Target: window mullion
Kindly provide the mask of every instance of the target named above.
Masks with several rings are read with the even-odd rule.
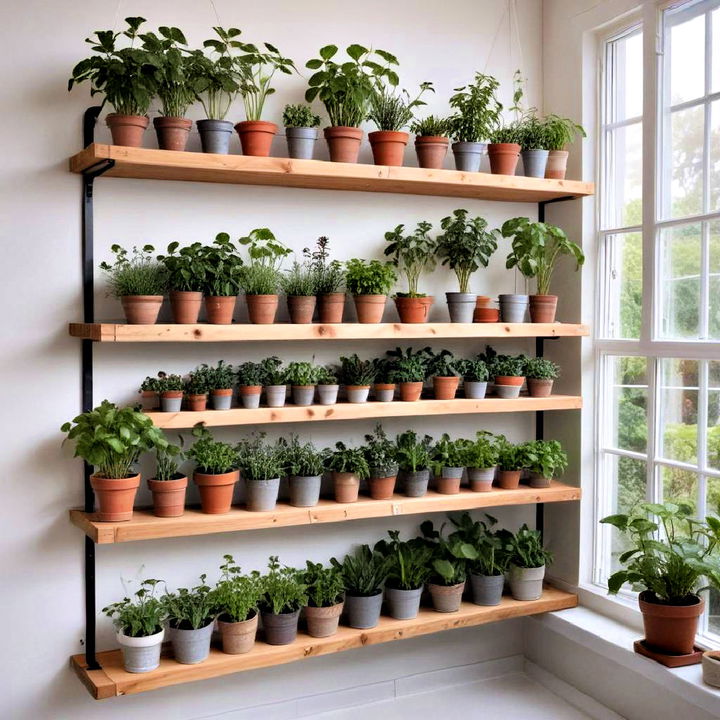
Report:
[[[647,455],[648,459],[646,471],[646,499],[650,502],[662,502],[662,489],[660,485],[657,464],[658,449],[660,445],[659,429],[660,425],[658,419],[660,405],[658,397],[658,390],[661,380],[661,362],[656,358],[648,357],[647,362],[647,372],[649,380],[647,406],[648,404],[647,415],[648,430],[647,437]]]
[[[708,360],[698,362],[698,382],[699,386],[697,420],[698,429],[697,438],[697,464],[701,471],[698,480],[697,517],[706,517],[706,495],[707,477],[705,473],[707,469],[707,441],[708,419],[708,399],[709,373]]]

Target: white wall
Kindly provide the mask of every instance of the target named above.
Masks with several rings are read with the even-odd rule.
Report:
[[[2,527],[4,650],[0,655],[0,715],[11,718],[147,717],[158,710],[168,717],[191,718],[437,668],[518,653],[518,625],[507,624],[402,643],[393,648],[374,648],[279,669],[260,671],[96,705],[67,668],[68,655],[83,651],[82,535],[68,523],[67,508],[81,504],[81,465],[60,448],[59,426],[79,409],[80,346],[66,336],[66,322],[80,319],[80,179],[67,172],[67,157],[81,148],[80,116],[90,101],[86,87],[67,94],[64,87],[72,65],[87,52],[83,39],[97,28],[118,26],[125,15],[145,14],[151,27],[166,23],[184,28],[192,44],[204,40],[218,21],[207,2],[84,2],[26,0],[7,9],[0,34],[4,78],[3,113],[6,141],[2,170],[2,239],[0,246],[6,312],[2,332],[4,394]],[[257,226],[270,226],[282,240],[298,250],[322,234],[330,235],[339,258],[380,255],[383,232],[396,224],[439,219],[460,205],[487,216],[494,225],[515,214],[535,212],[534,206],[497,205],[448,199],[101,179],[96,184],[96,249],[99,262],[112,244],[208,241],[221,229],[236,237]],[[241,27],[247,40],[274,42],[301,65],[325,43],[366,43],[395,52],[401,60],[403,82],[412,90],[421,80],[434,80],[438,95],[429,98],[428,112],[444,112],[451,89],[470,80],[475,69],[483,70],[503,8],[501,2],[469,0],[449,3],[370,0],[350,10],[345,3],[268,1],[254,4],[215,0],[220,24]],[[375,539],[389,526],[412,532],[418,519],[406,519],[140,543],[98,548],[98,608],[121,595],[120,577],[164,577],[171,586],[188,585],[205,569],[213,579],[222,553],[231,551],[245,568],[261,567],[271,552],[289,564],[343,553],[355,542]],[[96,352],[96,399],[130,400],[141,378],[158,370],[185,371],[201,360],[224,358],[231,362],[280,351],[289,359],[311,356],[314,346],[98,347]],[[521,17],[529,103],[541,105],[541,1],[522,0]],[[531,436],[531,418],[451,418],[439,425],[429,417],[412,423],[421,431],[471,433],[478,427],[506,431],[517,440]],[[370,422],[297,428],[320,443],[341,435],[356,439],[372,427]],[[514,288],[499,252],[490,271],[477,276],[475,289],[490,294]],[[301,100],[304,80],[294,77],[278,81],[278,93],[269,100],[266,117],[277,120],[284,102]],[[517,59],[508,60],[507,41],[500,39],[486,69],[501,78],[506,94]],[[369,354],[386,349],[379,344],[322,346],[318,359],[356,350]],[[98,318],[119,317],[119,306],[98,294]],[[453,279],[443,270],[424,286],[439,295]],[[512,526],[532,517],[532,510],[517,509],[500,514]],[[99,618],[99,647],[113,647],[110,623]],[[448,343],[450,349],[476,351],[483,347]],[[391,432],[411,423],[388,421]],[[239,103],[230,118],[243,119]],[[283,141],[278,139],[274,153],[283,154]],[[434,317],[445,313],[441,297]],[[101,123],[97,139],[109,137]]]

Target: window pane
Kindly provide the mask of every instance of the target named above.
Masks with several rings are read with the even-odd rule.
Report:
[[[663,501],[667,502],[682,503],[688,503],[695,513],[697,508],[698,477],[695,473],[677,468],[665,466],[659,467],[663,497]]]
[[[660,239],[661,265],[660,290],[662,300],[661,335],[667,338],[699,338],[700,279],[701,259],[701,228],[699,224],[691,224],[661,230]]]
[[[661,363],[661,385],[658,393],[660,432],[660,445],[658,455],[664,458],[697,465],[698,384],[698,362],[694,360],[664,359]]]
[[[708,631],[713,634],[720,635],[720,592],[712,588],[709,593],[708,618]]]
[[[606,132],[606,151],[607,165],[606,169],[607,187],[604,200],[605,212],[605,226],[611,228],[640,224],[642,219],[642,126],[640,122]]]
[[[699,15],[684,22],[672,25],[669,35],[669,45],[665,51],[670,57],[670,98],[673,105],[702,96],[705,88],[705,15]]]
[[[611,364],[611,376],[613,380],[612,396],[613,405],[612,424],[608,439],[608,445],[620,449],[644,453],[647,449],[647,360],[641,357],[613,357],[608,359]]]
[[[665,188],[669,195],[669,208],[671,217],[681,217],[701,213],[703,209],[703,177],[704,115],[702,105],[672,112],[670,119],[669,140],[670,146],[665,158],[667,175]]]
[[[720,207],[720,101],[715,101],[710,104],[710,119],[709,156],[709,175],[708,179],[709,193],[709,206],[708,211],[717,211]]]
[[[706,514],[720,517],[720,478],[714,477],[706,477],[706,484],[707,488],[706,495]]]
[[[712,23],[712,49],[711,70],[712,74],[711,85],[711,92],[717,92],[720,88],[720,9],[716,9],[711,13]]]
[[[636,339],[640,337],[642,314],[642,233],[620,233],[606,237],[606,280],[607,294],[605,307],[607,311],[607,336],[613,338]]]
[[[707,466],[716,470],[720,470],[720,361],[708,361],[708,389],[707,412],[708,416],[707,443],[707,456],[706,460]],[[715,508],[720,500],[720,480],[715,478],[708,478],[708,510]],[[710,502],[711,491],[718,494],[713,503]]]
[[[621,38],[613,42],[614,61],[616,72],[614,89],[615,93],[615,105],[613,117],[609,121],[620,121],[642,115],[643,95],[643,41],[641,32],[637,32]]]

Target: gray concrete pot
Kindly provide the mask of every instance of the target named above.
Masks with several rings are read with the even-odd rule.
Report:
[[[552,481],[552,477],[546,478],[540,473],[534,472],[530,472],[528,478],[530,487],[535,488],[546,488],[550,487]]]
[[[465,582],[449,586],[439,585],[429,583],[427,587],[431,595],[434,611],[445,613],[457,612],[460,608],[463,593],[465,586]]]
[[[322,405],[332,405],[336,404],[339,390],[339,385],[335,384],[333,385],[317,385],[318,404]]]
[[[309,406],[313,404],[315,393],[315,387],[313,384],[308,386],[292,386],[292,392],[293,404],[300,406]]]
[[[521,151],[521,155],[523,162],[524,175],[528,177],[533,177],[544,178],[545,175],[549,151],[537,149],[535,150],[525,150]]]
[[[159,665],[162,644],[165,633],[163,630],[150,636],[138,637],[127,636],[121,631],[116,634],[116,638],[122,649],[124,667],[127,672],[134,673],[145,673],[156,669]]]
[[[346,386],[347,400],[350,403],[355,403],[355,404],[367,402],[370,390],[370,386]]]
[[[486,492],[491,490],[495,475],[496,470],[495,466],[490,468],[467,468],[469,485],[471,490],[477,492]]]
[[[525,323],[529,302],[529,296],[521,294],[499,294],[500,317],[501,322],[514,323]]]
[[[229,144],[233,131],[234,127],[232,122],[224,120],[203,119],[196,122],[197,129],[200,135],[202,151],[206,153],[228,154],[229,150]]]
[[[446,296],[451,323],[472,323],[476,305],[477,295],[472,293],[450,292],[446,292]]]
[[[486,144],[479,142],[456,142],[452,144],[452,149],[455,160],[456,169],[460,171],[479,172],[482,155],[486,154]]]
[[[287,613],[277,614],[262,612],[262,618],[265,642],[271,645],[286,645],[291,643],[297,638],[297,633],[300,611],[299,609],[292,613]]]
[[[275,509],[279,492],[280,478],[274,478],[267,480],[246,480],[246,495],[245,502],[247,511],[271,511]]]
[[[507,385],[495,384],[495,393],[497,397],[504,399],[515,399],[519,397],[522,386],[520,385]]]
[[[286,385],[279,385],[275,386],[265,386],[266,402],[269,407],[282,407],[285,405],[286,397]]]
[[[178,412],[181,410],[183,398],[183,392],[179,390],[179,394],[174,391],[173,390],[172,395],[165,393],[161,393],[160,398],[160,408],[162,412]]]
[[[430,475],[430,469],[426,469],[413,472],[400,470],[398,476],[405,495],[409,497],[419,497],[424,496],[427,492]]]
[[[239,397],[242,407],[246,409],[256,409],[260,407],[261,392],[247,393],[239,392]]]
[[[521,568],[511,564],[509,575],[509,581],[511,593],[514,599],[522,601],[530,601],[539,599],[542,594],[543,581],[545,574],[545,566],[537,568]]]
[[[378,386],[377,383],[373,389],[374,399],[379,402],[391,402],[394,400],[395,390],[395,384],[390,384]]]
[[[367,629],[375,627],[378,623],[380,615],[383,598],[383,591],[379,590],[376,595],[366,596],[353,595],[346,593],[344,609],[347,624],[352,628],[361,629]]]
[[[215,410],[230,410],[232,403],[232,392],[220,394],[211,391],[210,397],[212,408]]]
[[[403,620],[414,619],[418,614],[423,587],[411,590],[405,590],[394,588],[385,588],[385,596],[388,612],[393,619]]]
[[[492,606],[499,605],[501,601],[504,585],[505,578],[503,574],[490,576],[471,574],[470,579],[472,594],[472,602],[477,605],[486,606]]]
[[[176,661],[183,664],[196,664],[205,660],[209,656],[210,643],[214,626],[214,622],[210,620],[205,627],[198,629],[192,629],[188,630],[169,627],[169,635],[171,640],[174,656]]]
[[[318,133],[317,128],[297,127],[285,127],[288,150],[288,157],[296,159],[313,159],[314,148]]]
[[[294,507],[311,507],[317,505],[319,499],[321,487],[321,475],[315,476],[290,476],[288,480],[289,496],[290,494],[289,504]]]
[[[487,382],[471,381],[466,380],[463,384],[465,397],[471,399],[484,399],[487,391]]]

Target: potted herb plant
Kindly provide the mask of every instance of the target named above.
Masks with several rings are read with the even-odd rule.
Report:
[[[389,378],[393,380],[399,385],[400,397],[401,401],[416,401],[420,399],[424,383],[428,373],[428,366],[433,354],[428,346],[416,352],[411,348],[407,348],[403,351],[400,346],[386,353],[392,361],[393,365]]]
[[[547,359],[540,357],[536,357],[527,359],[525,371],[529,395],[532,397],[550,397],[554,381],[559,375],[559,367],[553,362]]]
[[[439,353],[433,353],[429,361],[427,369],[427,374],[432,377],[434,397],[438,400],[450,400],[454,399],[459,385],[459,378],[457,374],[456,361],[453,355],[450,351],[444,349]]]
[[[457,359],[455,363],[456,368],[463,380],[464,396],[469,399],[484,399],[486,394],[489,375],[487,364],[481,358]]]
[[[543,122],[545,127],[546,142],[549,153],[545,174],[545,178],[558,179],[565,179],[567,162],[569,153],[565,148],[579,136],[585,138],[586,134],[582,126],[570,119],[551,114],[546,117]]]
[[[350,259],[346,263],[345,283],[348,291],[353,297],[359,323],[378,323],[382,322],[387,296],[397,278],[394,270],[391,264],[376,260]]]
[[[293,401],[295,405],[304,406],[309,406],[313,404],[317,382],[319,368],[310,362],[300,361],[290,362],[287,368],[286,375],[286,379],[291,385]]]
[[[88,464],[94,466],[94,471],[90,477],[90,483],[96,495],[99,508],[95,518],[102,522],[126,521],[132,519],[134,499],[142,477],[133,469],[141,454],[150,450],[168,447],[168,442],[161,429],[155,427],[148,416],[132,407],[120,408],[105,399],[100,405],[88,412],[76,416],[73,420],[62,425],[61,431],[67,434],[67,439],[75,443],[74,456],[83,458]]]
[[[425,434],[421,439],[414,430],[408,430],[396,436],[397,460],[399,468],[398,479],[401,483],[405,495],[409,497],[420,497],[426,494],[429,482],[431,446],[433,441],[431,436]]]
[[[160,370],[155,381],[155,387],[160,399],[160,408],[162,412],[179,412],[181,408],[184,394],[185,383],[182,377],[176,374],[168,374]]]
[[[207,659],[215,620],[215,603],[212,589],[206,583],[206,574],[201,574],[199,584],[191,589],[180,588],[174,593],[167,593],[162,600],[168,617],[169,633],[175,660],[182,664],[197,664]]]
[[[271,356],[264,359],[260,362],[262,370],[261,377],[267,404],[270,407],[283,407],[286,401],[287,387],[286,369],[282,367],[282,362],[277,356]]]
[[[576,263],[576,271],[584,264],[585,256],[580,246],[570,240],[561,228],[547,223],[533,222],[525,217],[517,217],[505,222],[500,230],[504,238],[512,238],[512,247],[505,264],[508,269],[515,267],[527,278],[536,277],[537,294],[530,296],[530,314],[532,322],[554,322],[558,299],[556,295],[549,295],[553,272],[560,255],[572,256]]]
[[[314,114],[310,106],[303,104],[287,104],[284,109],[282,118],[286,136],[289,157],[295,159],[313,159],[314,149],[318,133],[317,129],[320,124],[320,117]]]
[[[313,270],[308,263],[299,263],[295,261],[286,273],[281,276],[280,285],[285,294],[291,323],[298,324],[311,324],[316,305],[316,278]]]
[[[336,404],[339,390],[338,372],[336,368],[329,366],[322,366],[317,369],[317,394],[319,405],[332,405]]]
[[[408,293],[398,293],[393,297],[402,323],[418,323],[427,322],[430,308],[435,298],[418,291],[419,279],[423,272],[431,272],[435,266],[435,254],[436,242],[428,236],[432,226],[428,221],[420,221],[412,233],[405,234],[405,226],[400,224],[391,231],[386,232],[384,237],[388,244],[383,253],[391,258],[391,262],[407,277]]]
[[[165,447],[157,447],[156,452],[156,473],[154,478],[148,479],[147,483],[153,497],[153,514],[158,517],[178,517],[184,514],[185,499],[188,480],[187,475],[179,471],[180,466],[185,458],[182,449],[182,437],[180,437],[181,446],[169,444]]]
[[[127,597],[104,608],[102,612],[112,619],[117,632],[116,637],[122,649],[124,670],[131,673],[145,673],[156,669],[159,665],[161,648],[165,633],[163,625],[166,617],[165,606],[155,593],[157,586],[161,581],[153,579],[147,579],[142,581],[133,598]]]
[[[508,441],[504,436],[499,436],[497,440],[497,464],[498,468],[497,477],[499,487],[503,489],[517,489],[519,486],[520,478],[522,471],[525,467],[525,451],[523,445],[514,445]]]
[[[397,451],[396,445],[388,437],[382,426],[378,423],[375,427],[373,433],[365,435],[365,445],[363,450],[369,471],[368,482],[370,497],[375,500],[387,500],[393,497],[398,472]]]
[[[344,604],[344,585],[341,571],[335,566],[325,567],[319,563],[314,563],[308,560],[306,564],[306,570],[301,573],[302,581],[306,588],[308,599],[304,612],[308,635],[312,637],[328,637],[334,635],[337,631]]]
[[[375,379],[375,367],[372,360],[361,360],[356,353],[348,357],[340,357],[341,364],[339,375],[340,382],[345,386],[348,402],[353,403],[365,403],[368,399],[370,388]]]
[[[315,278],[315,286],[317,298],[318,318],[320,323],[341,323],[343,319],[345,296],[343,289],[345,285],[345,270],[343,264],[336,260],[330,260],[329,245],[329,239],[325,236],[320,236],[316,242],[315,250],[311,251],[307,247],[303,252],[310,262]]]
[[[144,412],[157,410],[159,406],[159,399],[156,387],[156,378],[148,377],[141,383],[139,390],[141,397],[141,405]]]
[[[195,412],[201,412],[206,410],[208,395],[210,391],[210,375],[209,368],[205,367],[198,367],[188,375],[184,382],[184,392],[188,409]]]
[[[307,605],[308,599],[302,573],[295,568],[281,567],[277,556],[271,556],[268,563],[268,572],[260,578],[263,592],[260,605],[263,624],[265,642],[271,645],[286,645],[292,643],[296,638],[300,610]]]
[[[369,478],[369,469],[363,448],[354,448],[346,446],[344,442],[338,441],[335,445],[335,449],[329,453],[326,462],[326,468],[332,473],[335,501],[341,503],[352,503],[358,500],[360,482]]]
[[[527,468],[530,472],[529,483],[532,488],[545,488],[550,486],[552,480],[563,473],[567,469],[568,459],[566,452],[562,449],[561,444],[555,440],[537,440],[526,443],[526,456]]]
[[[383,357],[381,358],[375,358],[372,360],[375,371],[375,379],[372,387],[374,399],[379,402],[389,402],[393,401],[396,387],[395,377],[396,365],[396,358]]]
[[[494,389],[499,398],[514,399],[518,397],[525,380],[525,370],[527,359],[524,355],[513,356],[503,355],[498,355],[492,363],[491,371],[494,381]]]
[[[255,409],[259,408],[264,376],[264,369],[262,363],[251,362],[249,361],[238,365],[237,370],[236,377],[238,385],[238,394],[243,408],[248,409]]]
[[[468,218],[468,211],[464,209],[457,209],[450,215],[441,220],[442,233],[437,237],[436,250],[438,257],[442,258],[442,265],[446,265],[453,270],[458,280],[459,292],[446,292],[446,296],[451,322],[472,323],[478,295],[470,292],[470,277],[481,267],[487,267],[491,256],[497,249],[497,230],[489,231],[487,220],[479,216]]]
[[[519,140],[521,147],[521,155],[523,162],[523,172],[525,176],[543,178],[545,177],[547,163],[549,152],[547,148],[547,124],[533,112],[529,112],[521,121],[519,127]]]
[[[165,268],[167,273],[170,301],[174,322],[178,324],[193,324],[198,322],[199,315],[202,304],[205,275],[205,270],[202,258],[202,244],[197,242],[185,247],[179,248],[179,242],[172,242],[168,246],[166,255],[160,255],[156,258]]]
[[[552,562],[553,557],[552,553],[543,547],[542,536],[539,531],[529,529],[525,523],[507,542],[506,549],[510,554],[509,569],[509,581],[512,597],[516,600],[527,601],[538,600],[542,595],[542,587],[545,574],[546,566]]]
[[[220,360],[216,366],[210,367],[203,365],[202,367],[208,374],[208,378],[212,408],[215,410],[229,410],[232,404],[233,390],[235,383],[236,376],[235,371],[232,365],[226,364],[224,360]]]
[[[325,469],[325,461],[327,453],[323,450],[319,450],[310,442],[301,443],[296,435],[291,435],[289,441],[281,437],[282,454],[285,474],[288,478],[289,496],[290,494],[289,504],[294,507],[312,507],[318,504],[321,488],[322,475]]]
[[[491,492],[498,461],[498,450],[493,435],[484,431],[478,431],[474,440],[467,441],[462,447],[462,464],[466,467],[470,489],[475,492]]]
[[[128,324],[156,324],[163,301],[163,297],[167,289],[168,279],[165,267],[153,257],[154,247],[147,244],[140,249],[133,247],[131,256],[121,245],[113,244],[110,251],[116,256],[112,265],[104,261],[99,264],[106,275],[109,293],[120,299]]]
[[[272,444],[265,441],[264,432],[238,442],[236,446],[239,467],[246,486],[245,500],[246,510],[256,512],[266,512],[274,510],[277,502],[284,458],[280,444]]]
[[[459,493],[462,478],[465,467],[464,465],[465,455],[463,451],[464,443],[462,439],[452,441],[446,432],[441,437],[433,446],[431,450],[430,465],[435,477],[435,492],[446,495]]]
[[[508,123],[501,123],[490,133],[490,142],[487,147],[491,173],[506,175],[515,175],[520,155],[522,135],[521,126],[517,121]]]
[[[203,246],[199,252],[199,257],[205,272],[203,287],[207,320],[211,324],[231,324],[240,287],[243,269],[243,262],[235,246],[231,241],[227,233],[221,232],[216,237],[212,244]]]
[[[430,169],[442,169],[449,145],[449,139],[450,127],[448,119],[431,115],[421,120],[416,120],[411,124],[410,129],[415,135],[415,148],[419,167]]]
[[[203,424],[198,423],[191,432],[196,441],[187,451],[187,457],[193,460],[197,466],[194,472],[194,480],[200,491],[202,512],[210,514],[222,514],[230,512],[234,488],[239,479],[237,452],[229,444],[215,440],[210,432]]]

